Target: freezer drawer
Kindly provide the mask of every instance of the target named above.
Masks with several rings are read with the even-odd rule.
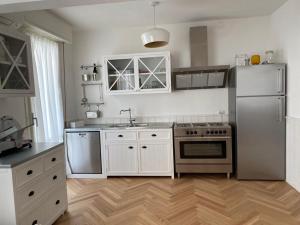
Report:
[[[67,149],[67,155],[70,168],[73,174],[102,174],[101,155],[100,132],[72,132],[66,133]]]
[[[285,131],[285,97],[277,96],[272,97],[241,97],[237,98],[237,175],[238,179],[252,179],[275,180],[285,180]]]
[[[285,83],[286,78],[285,65],[283,64],[274,64],[270,65],[262,65],[241,67],[237,67],[236,76],[236,90],[237,96],[264,96],[281,95],[285,95]]]

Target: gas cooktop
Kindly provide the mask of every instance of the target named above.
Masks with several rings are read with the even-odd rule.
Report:
[[[203,128],[208,127],[221,127],[228,126],[228,124],[227,123],[217,122],[208,122],[206,123],[177,123],[175,124],[175,128],[198,128],[205,127]]]
[[[213,136],[231,136],[231,127],[228,123],[214,122],[208,122],[206,123],[176,123],[174,127],[174,135],[175,137],[184,136],[198,136],[202,137]]]

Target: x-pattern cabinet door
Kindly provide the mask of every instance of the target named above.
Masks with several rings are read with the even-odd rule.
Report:
[[[24,37],[11,35],[1,31],[0,28],[0,96],[25,95],[23,94],[33,95],[34,93],[33,77],[32,70],[32,65],[30,43],[29,37],[24,35]]]
[[[169,76],[170,72],[169,61],[170,60],[168,55],[159,55],[157,56],[145,56],[139,57],[137,58],[138,64],[138,75],[139,85],[138,87],[141,92],[147,92],[151,91],[151,92],[167,90],[170,88]]]
[[[105,69],[107,73],[107,85],[106,87],[108,92],[117,92],[115,93],[122,92],[120,93],[127,92],[131,92],[136,89],[135,88],[135,68],[134,57],[128,57],[124,58],[121,58],[105,59]]]

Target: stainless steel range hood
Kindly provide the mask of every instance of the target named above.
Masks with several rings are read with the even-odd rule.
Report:
[[[191,67],[183,68],[178,68],[173,70],[173,82],[175,90],[198,89],[209,88],[224,88],[226,84],[227,77],[230,67],[229,65],[208,66],[208,49],[207,30],[207,26],[200,26],[196,27],[190,27],[190,41],[191,63]]]

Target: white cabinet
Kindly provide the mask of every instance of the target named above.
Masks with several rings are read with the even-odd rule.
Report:
[[[125,130],[104,131],[104,143],[107,161],[107,176],[169,176],[174,177],[172,129],[169,129],[152,129],[123,131]]]
[[[152,53],[134,54],[120,55],[108,56],[104,57],[104,69],[103,73],[105,78],[106,83],[105,87],[106,93],[110,95],[123,94],[131,94],[154,93],[166,93],[171,92],[171,77],[170,52],[160,52],[158,53]]]
[[[1,182],[0,189],[0,224],[11,225],[35,225],[39,224],[48,225],[52,225],[67,209],[67,194],[66,185],[65,158],[63,145],[59,145],[50,151],[20,165],[12,168],[0,168],[0,178]]]
[[[140,154],[139,163],[140,173],[145,174],[164,174],[168,173],[170,169],[170,165],[171,161],[169,149],[171,148],[169,143],[149,143],[141,142],[140,147]]]
[[[108,145],[107,146],[107,158],[108,156],[107,165],[108,169],[110,172],[110,174],[114,174],[117,175],[121,173],[124,174],[133,174],[133,175],[138,173],[138,165],[137,161],[138,157],[138,152],[137,145],[134,141],[134,143],[112,143]]]
[[[28,36],[2,26],[0,26],[0,97],[21,96],[34,96],[34,85],[32,65],[32,57],[30,44],[30,40]]]

